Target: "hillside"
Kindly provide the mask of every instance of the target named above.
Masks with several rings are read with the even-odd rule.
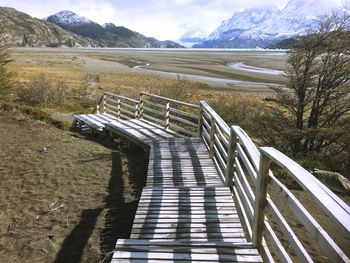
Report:
[[[292,38],[285,39],[275,44],[268,46],[267,47],[267,48],[272,49],[290,49],[296,47],[298,45],[300,38],[296,37],[292,37]]]
[[[46,18],[45,20],[53,23],[67,30],[84,37],[88,37],[98,42],[107,47],[122,47],[145,48],[182,48],[183,46],[171,41],[160,41],[154,38],[148,37],[122,26],[117,26],[112,23],[107,23],[102,26],[84,17],[79,16],[71,11],[61,11]]]
[[[40,20],[41,19],[34,18],[24,13],[18,11],[12,8],[0,7],[0,14],[1,34],[7,44],[12,45],[28,47],[42,47],[46,46],[53,47],[59,46],[74,47],[99,47],[102,45],[96,41],[67,31],[54,24]]]

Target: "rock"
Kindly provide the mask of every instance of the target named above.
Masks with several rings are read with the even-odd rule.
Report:
[[[339,194],[345,195],[349,195],[350,193],[350,181],[346,178],[340,174],[336,172],[334,172],[323,170],[315,169],[312,173],[315,177],[321,181],[328,187],[333,191]]]

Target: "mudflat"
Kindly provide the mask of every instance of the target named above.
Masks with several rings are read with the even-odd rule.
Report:
[[[180,49],[112,49],[106,48],[84,49],[44,48],[13,48],[10,53],[13,59],[12,68],[18,72],[17,79],[27,79],[39,72],[49,73],[53,78],[69,80],[75,82],[82,78],[83,74],[89,73],[100,74],[101,84],[107,86],[117,82],[126,75],[159,77],[167,79],[173,79],[179,77],[207,84],[210,89],[216,90],[224,88],[228,91],[253,92],[270,92],[269,86],[282,85],[287,81],[283,75],[274,72],[283,72],[286,68],[287,54],[283,51],[257,51],[216,49],[212,50]],[[233,65],[245,65],[243,66],[231,66]],[[255,71],[249,70],[254,67]]]

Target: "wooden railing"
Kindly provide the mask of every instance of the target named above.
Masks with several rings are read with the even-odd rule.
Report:
[[[265,261],[270,262],[278,261],[285,262],[293,262],[297,260],[301,262],[313,262],[312,258],[294,231],[273,201],[267,190],[268,184],[276,197],[285,202],[298,220],[303,225],[310,236],[330,262],[350,262],[348,257],[316,220],[286,186],[277,179],[270,170],[270,162],[272,161],[281,167],[307,192],[332,220],[338,228],[339,233],[344,233],[350,241],[350,208],[338,197],[311,174],[285,155],[273,148],[263,148],[258,149],[243,129],[237,126],[229,127],[206,102],[200,101],[200,135],[203,139],[224,183],[228,186],[232,186],[232,193],[241,214],[241,218],[246,227],[248,237],[259,250]],[[268,218],[267,213],[277,226],[272,227]]]
[[[138,118],[139,116],[139,101],[137,100],[107,92],[104,92],[96,108],[96,113],[106,113],[122,119],[127,119]]]
[[[218,114],[204,101],[196,105],[142,92],[139,100],[135,100],[105,92],[97,108],[97,112],[103,112],[125,119],[134,118],[143,119],[189,136],[201,136],[224,184],[230,187],[244,225],[247,231],[247,237],[259,250],[266,262],[292,262],[296,260],[303,262],[314,262],[305,246],[276,205],[272,200],[271,196],[283,201],[293,213],[295,218],[303,225],[314,243],[319,246],[321,252],[332,262],[350,262],[349,258],[339,246],[288,188],[274,176],[270,169],[270,163],[274,163],[279,166],[291,176],[314,200],[317,205],[331,218],[338,230],[350,241],[350,208],[343,201],[312,175],[288,157],[275,149],[263,147],[258,149],[244,130],[237,126],[228,126]],[[270,225],[270,220],[274,221],[274,227]]]
[[[139,118],[154,122],[164,127],[164,128],[179,132],[185,135],[193,136],[197,136],[198,124],[198,114],[199,106],[197,105],[184,102],[167,98],[160,96],[147,93],[140,93]]]

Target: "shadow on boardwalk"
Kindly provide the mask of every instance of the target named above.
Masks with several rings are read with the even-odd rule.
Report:
[[[104,224],[103,228],[100,232],[99,242],[100,250],[100,262],[109,262],[116,243],[118,238],[129,238],[133,222],[142,188],[146,181],[146,177],[148,160],[148,155],[143,150],[132,145],[130,146],[124,142],[116,143],[109,139],[94,136],[85,137],[83,139],[92,140],[106,147],[111,150],[112,165],[109,182],[107,188],[108,194],[105,199],[103,206],[84,210],[81,213],[79,221],[69,235],[64,241],[54,263],[73,262],[81,262],[85,250],[88,244],[88,241],[93,232],[100,217],[104,217]]]

